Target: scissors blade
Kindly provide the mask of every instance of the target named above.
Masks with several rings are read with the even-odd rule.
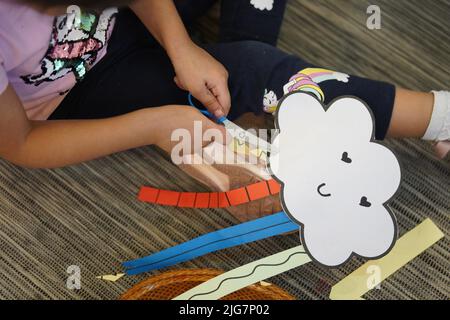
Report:
[[[263,150],[268,153],[272,153],[273,154],[278,153],[278,150],[270,143],[265,140],[260,138],[237,125],[229,120],[223,120],[223,124],[229,133],[242,144],[247,144],[257,149]]]

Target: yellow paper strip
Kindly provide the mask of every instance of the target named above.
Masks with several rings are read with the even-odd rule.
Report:
[[[312,261],[309,257],[302,246],[296,247],[237,268],[212,279],[194,288],[173,299],[176,300],[217,300],[227,295],[258,282],[262,281],[300,266]]]
[[[236,153],[242,156],[247,157],[253,156],[257,158],[259,160],[265,162],[267,162],[267,152],[261,149],[250,149],[248,145],[246,144],[242,144],[236,139],[234,139],[231,145],[231,150]]]
[[[120,273],[122,274],[112,275],[107,275],[95,277],[98,279],[99,279],[111,282],[115,282],[117,281],[126,275],[125,273]]]
[[[399,239],[391,252],[384,257],[378,260],[369,261],[342,280],[333,287],[330,294],[330,299],[335,300],[352,300],[361,299],[363,295],[379,284],[431,246],[444,237],[444,235],[434,223],[429,218]]]

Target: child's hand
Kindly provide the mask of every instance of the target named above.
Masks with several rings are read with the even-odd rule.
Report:
[[[185,155],[193,154],[200,151],[205,146],[214,141],[221,142],[227,145],[231,140],[226,131],[225,127],[210,120],[195,108],[187,106],[166,106],[158,108],[161,113],[161,119],[158,131],[155,136],[155,144],[170,154],[172,153],[173,147],[182,143],[183,146],[190,146],[190,150],[183,150]],[[217,136],[219,140],[213,138]],[[179,128],[181,130],[176,132]],[[204,134],[208,131],[207,135]]]
[[[172,58],[176,74],[175,81],[178,86],[183,90],[188,91],[208,109],[217,118],[228,115],[231,105],[231,101],[228,86],[228,73],[224,66],[216,60],[203,49],[192,43],[176,53]]]
[[[172,0],[159,1],[153,0],[136,0],[129,6],[140,19],[151,33],[165,49],[173,64],[176,72],[175,83],[183,90],[189,91],[196,98],[213,114],[218,118],[227,115],[230,109],[231,103],[230,94],[228,88],[228,73],[222,64],[217,61],[204,50],[193,43],[182,21]]]

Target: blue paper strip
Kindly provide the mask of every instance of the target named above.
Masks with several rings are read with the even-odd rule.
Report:
[[[123,263],[124,267],[128,269],[138,267],[144,264],[150,264],[170,258],[181,253],[216,241],[243,235],[249,233],[284,223],[291,222],[287,215],[283,212],[265,217],[216,231],[199,237],[187,242],[167,249],[143,258]]]
[[[133,275],[170,266],[176,264],[194,259],[201,256],[217,251],[260,240],[288,232],[298,230],[299,226],[291,221],[285,213],[283,212],[277,214],[262,218],[249,222],[241,224],[204,235],[192,240],[143,258],[126,262],[122,265],[127,269],[126,274]]]

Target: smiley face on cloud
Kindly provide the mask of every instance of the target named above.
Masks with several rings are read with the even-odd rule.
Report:
[[[378,258],[389,252],[395,242],[397,234],[396,221],[386,204],[394,195],[400,186],[401,172],[397,158],[389,149],[373,141],[374,133],[374,122],[368,107],[358,99],[350,97],[343,97],[333,102],[329,107],[325,107],[311,95],[299,92],[287,96],[281,103],[277,115],[277,125],[280,133],[273,142],[280,152],[270,156],[270,168],[274,176],[283,186],[281,195],[284,208],[289,215],[302,226],[301,235],[303,245],[312,258],[321,264],[332,267],[344,264],[353,254],[367,258]]]

